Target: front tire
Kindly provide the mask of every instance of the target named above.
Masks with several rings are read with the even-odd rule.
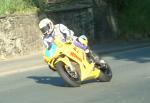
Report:
[[[76,78],[74,78],[70,75],[69,74],[66,70],[65,65],[66,64],[62,62],[58,62],[56,65],[57,70],[61,77],[71,86],[75,87],[79,87],[81,85],[80,76],[78,72],[76,70],[78,77]]]
[[[107,82],[111,81],[112,77],[112,71],[109,65],[106,63],[105,66],[106,67],[100,68],[101,72],[101,75],[99,79],[100,82]]]

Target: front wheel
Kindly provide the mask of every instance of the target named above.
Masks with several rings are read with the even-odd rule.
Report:
[[[104,67],[100,68],[101,72],[101,75],[99,79],[100,82],[107,82],[111,81],[112,77],[112,71],[109,65],[106,63]]]
[[[81,85],[80,76],[78,72],[76,71],[71,71],[70,67],[68,67],[65,63],[61,62],[58,62],[56,65],[57,70],[61,77],[71,86],[75,87],[79,87]]]

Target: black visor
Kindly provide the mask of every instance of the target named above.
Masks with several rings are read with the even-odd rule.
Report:
[[[48,32],[50,28],[49,25],[47,25],[42,28],[41,29],[42,33],[44,34]]]

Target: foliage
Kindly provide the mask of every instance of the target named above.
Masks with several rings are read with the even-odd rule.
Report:
[[[117,9],[118,13],[118,17],[119,27],[121,31],[123,37],[121,38],[124,38],[131,39],[129,38],[138,39],[150,37],[150,29],[149,31],[150,23],[149,19],[150,17],[150,0],[142,0],[144,1],[140,0],[105,0],[115,9]]]
[[[127,3],[128,1],[128,5],[125,6],[122,10],[122,12],[120,12],[120,25],[123,32],[127,32],[136,38],[143,38],[144,36],[147,37],[149,36],[150,30],[149,32],[150,22],[149,20],[150,16],[150,1],[148,0],[140,1],[142,0],[126,0]]]
[[[28,14],[26,13],[36,12],[43,8],[45,3],[47,0],[0,0],[0,6],[1,4],[0,9],[0,15],[6,15],[16,13],[23,13]]]
[[[47,5],[48,0],[0,0],[0,6],[1,4],[0,9],[0,15],[7,15],[15,13],[26,13],[24,14],[40,11],[44,11],[48,6],[48,8],[51,7]],[[76,0],[62,0],[61,6],[63,4],[69,4],[75,1]],[[60,5],[60,3],[56,4],[54,4],[54,6],[56,5]],[[50,5],[53,6],[53,4]]]

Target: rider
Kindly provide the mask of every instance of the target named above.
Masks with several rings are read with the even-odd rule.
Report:
[[[88,57],[90,61],[96,62],[100,62],[100,58],[99,60],[98,56],[93,56],[91,50],[89,50],[88,45],[88,41],[86,36],[84,35],[82,35],[78,37],[74,36],[74,32],[66,27],[66,26],[62,24],[58,24],[54,25],[52,21],[50,19],[46,18],[45,18],[41,20],[39,24],[39,27],[43,34],[43,40],[45,46],[47,46],[45,47],[49,49],[51,47],[51,43],[53,42],[55,37],[60,37],[60,39],[65,40],[67,42],[71,40],[71,39],[75,42],[79,42],[81,44],[80,47],[81,48],[84,50],[87,55],[87,57]]]
[[[54,25],[52,21],[50,19],[46,18],[45,18],[41,20],[39,24],[39,27],[43,34],[43,38],[44,46],[45,44],[46,48],[50,48],[51,44],[53,41],[55,37],[60,37],[58,38],[69,40],[69,38],[71,38],[74,34],[74,32],[73,31],[68,29],[65,25],[61,24],[58,24]]]

